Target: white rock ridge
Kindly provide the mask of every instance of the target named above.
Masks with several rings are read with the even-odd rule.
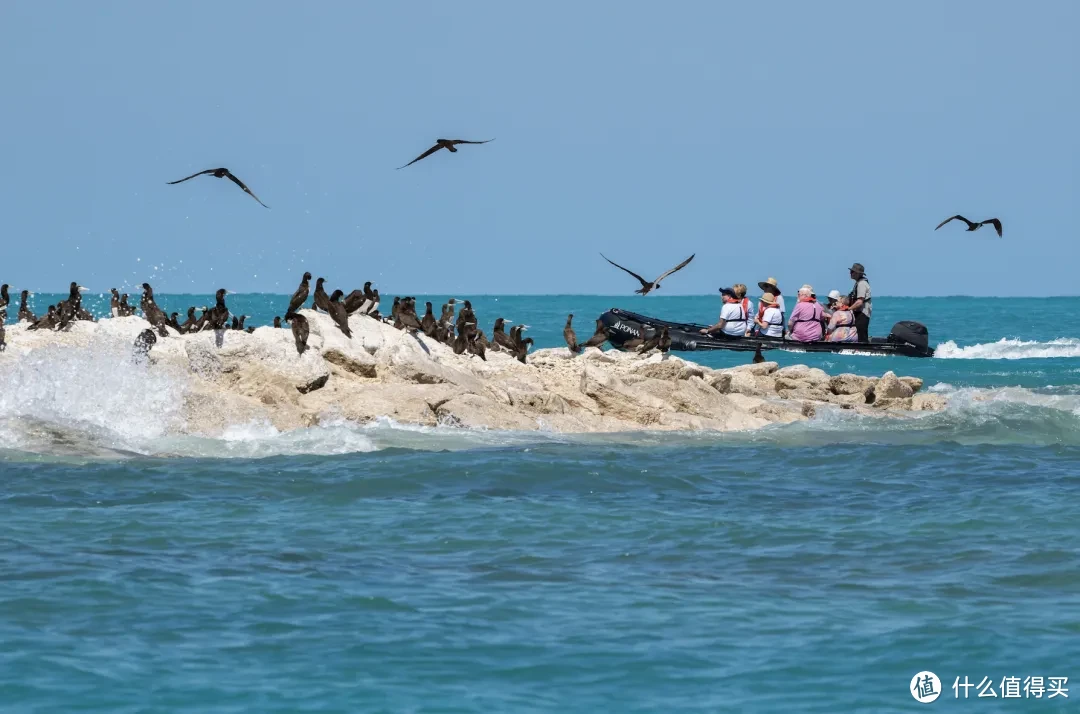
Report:
[[[568,432],[607,432],[645,430],[746,430],[811,418],[817,409],[830,406],[864,412],[938,410],[946,403],[939,395],[919,394],[922,380],[887,373],[879,379],[850,375],[830,376],[821,370],[800,365],[779,369],[773,362],[714,371],[672,355],[640,355],[592,348],[575,357],[565,348],[536,350],[523,365],[507,353],[488,350],[486,362],[469,354],[455,355],[452,349],[421,334],[412,335],[365,316],[350,317],[353,339],[346,338],[326,314],[303,310],[310,325],[309,350],[298,356],[290,328],[261,327],[250,333],[229,330],[159,338],[144,369],[168,372],[177,377],[184,400],[176,432],[216,436],[231,425],[266,419],[281,431],[309,426],[328,419],[366,422],[385,416],[406,424]],[[149,326],[140,316],[74,323],[68,332],[28,331],[25,324],[7,327],[8,350],[0,354],[0,365],[56,350],[129,355],[136,336]],[[128,379],[140,379],[134,368]]]

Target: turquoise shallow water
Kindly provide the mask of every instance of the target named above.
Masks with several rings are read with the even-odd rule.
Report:
[[[291,435],[248,424],[221,440],[165,439],[138,406],[147,386],[72,370],[81,397],[55,405],[10,369],[0,382],[0,711],[87,712],[910,711],[923,707],[908,694],[909,679],[920,670],[936,671],[947,690],[933,707],[962,711],[1072,711],[1080,691],[1051,700],[953,699],[953,678],[1064,677],[1080,682],[1080,332],[1065,324],[1047,333],[1043,300],[891,298],[876,302],[873,332],[880,334],[897,318],[924,321],[941,359],[774,354],[782,364],[805,362],[828,370],[919,375],[950,400],[947,411],[912,420],[870,419],[826,411],[810,422],[745,434],[635,434],[571,436],[331,424]],[[473,299],[483,324],[502,314],[531,325],[539,346],[558,345],[566,312],[578,314],[580,334],[608,306],[700,322],[715,317],[715,298],[506,297]],[[262,324],[281,312],[282,297],[230,296],[230,306]],[[743,362],[746,354],[687,355],[716,367]],[[178,312],[207,298],[161,296],[158,300]],[[115,418],[104,424],[92,418],[105,395]],[[1080,301],[1060,298],[1054,304],[1067,315]],[[151,383],[167,399],[169,383]]]

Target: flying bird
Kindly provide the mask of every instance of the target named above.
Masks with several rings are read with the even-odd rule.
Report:
[[[601,252],[601,256],[608,262],[626,272],[635,278],[640,282],[642,287],[634,292],[637,294],[646,295],[653,290],[660,288],[660,282],[665,278],[681,269],[691,262],[696,254],[693,254],[683,262],[659,276],[655,281],[647,281],[639,275],[616,263],[605,257]]]
[[[436,144],[432,147],[407,164],[398,168],[397,171],[423,159],[439,150],[444,148],[453,153],[457,152],[456,144],[482,144],[495,140],[473,141],[456,139],[452,140],[444,139],[437,139]]]
[[[212,175],[217,178],[228,178],[263,206],[269,208],[239,179],[226,168],[218,168],[214,169],[208,169],[191,175],[182,179],[171,182],[167,182],[168,185],[174,185],[202,175]]]
[[[984,225],[990,224],[994,226],[999,237],[1002,237],[1002,224],[998,218],[992,218],[976,223],[971,221],[960,215],[955,215],[943,221],[934,229],[936,230],[953,220],[960,220],[967,224],[967,231],[972,232],[979,229]]]

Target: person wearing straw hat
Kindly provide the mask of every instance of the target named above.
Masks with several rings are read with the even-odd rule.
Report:
[[[857,333],[859,342],[869,342],[869,326],[872,308],[871,289],[865,273],[865,267],[860,263],[854,263],[849,270],[850,277],[856,282],[849,295],[850,309],[854,314]]]
[[[783,337],[783,327],[784,319],[775,295],[770,292],[765,292],[758,302],[764,308],[759,316],[755,321],[758,327],[760,336],[773,337]]]
[[[771,293],[777,301],[777,305],[782,313],[786,313],[786,307],[782,292],[778,286],[777,281],[774,277],[770,277],[765,281],[759,282],[758,286],[762,291]]]
[[[793,310],[789,323],[789,332],[791,339],[803,342],[819,341],[823,339],[822,306],[816,302],[813,288],[809,285],[803,285],[798,292],[798,304]]]

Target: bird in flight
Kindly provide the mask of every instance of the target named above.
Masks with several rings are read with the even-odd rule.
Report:
[[[473,141],[456,139],[452,140],[446,139],[437,139],[436,144],[432,147],[407,164],[397,168],[399,170],[419,161],[439,150],[444,148],[453,153],[457,152],[456,144],[482,144],[495,140]]]
[[[647,281],[639,275],[620,265],[608,259],[601,252],[601,256],[608,262],[626,272],[635,278],[640,282],[642,287],[634,292],[638,294],[646,295],[653,290],[660,288],[660,282],[665,278],[681,269],[691,262],[696,254],[693,254],[688,258],[678,265],[664,273],[653,281]]]
[[[1000,238],[1002,235],[1002,226],[1000,220],[996,218],[989,219],[976,223],[971,221],[960,215],[956,215],[941,222],[935,229],[936,230],[953,220],[960,220],[967,224],[967,232],[976,231],[984,225],[992,224]]]
[[[177,184],[199,176],[208,174],[218,178],[228,178],[263,206],[269,208],[239,179],[226,168],[217,168],[215,169],[208,169],[191,175],[179,180],[167,183],[171,185]]]

